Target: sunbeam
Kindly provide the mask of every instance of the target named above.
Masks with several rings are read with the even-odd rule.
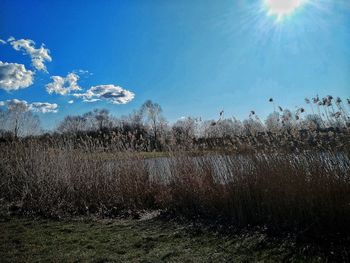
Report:
[[[278,21],[282,21],[284,17],[288,16],[292,14],[299,8],[304,5],[307,1],[308,0],[264,0],[264,4],[268,15],[276,16],[277,20]]]

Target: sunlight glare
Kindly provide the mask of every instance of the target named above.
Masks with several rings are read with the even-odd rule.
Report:
[[[307,0],[264,0],[265,7],[266,7],[268,11],[268,15],[272,15],[276,16],[278,21],[280,21],[286,16],[290,15],[297,9],[303,5],[306,1]]]

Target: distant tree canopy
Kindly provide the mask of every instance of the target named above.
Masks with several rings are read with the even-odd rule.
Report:
[[[116,121],[114,117],[112,117],[107,109],[95,109],[82,115],[72,116],[69,115],[65,117],[63,121],[61,121],[56,130],[63,133],[75,133],[79,131],[92,131],[97,130],[110,129],[114,127]]]
[[[81,115],[68,115],[59,123],[55,131],[61,138],[69,138],[65,135],[71,136],[71,144],[80,144],[74,138],[79,137],[80,142],[89,143],[93,140],[98,140],[101,147],[120,150],[161,151],[171,149],[192,149],[199,148],[203,149],[219,147],[234,147],[248,144],[252,147],[264,147],[267,143],[272,143],[279,147],[278,145],[285,144],[294,147],[290,141],[294,140],[303,144],[307,140],[309,144],[313,144],[317,136],[326,136],[324,140],[334,140],[328,135],[339,130],[343,136],[348,136],[350,127],[350,118],[345,106],[338,98],[334,106],[330,97],[323,99],[313,98],[312,114],[306,114],[304,107],[293,111],[274,105],[274,110],[263,122],[258,116],[255,111],[251,111],[248,118],[242,121],[235,118],[223,118],[223,111],[219,113],[217,120],[204,120],[194,117],[183,117],[170,125],[162,115],[162,108],[158,103],[148,100],[138,109],[126,116],[115,117],[106,109],[95,109]],[[19,105],[9,105],[7,110],[0,110],[0,121],[2,134],[8,133],[16,137],[21,137],[29,135],[37,135],[41,132],[39,118],[31,112]],[[269,102],[276,103],[271,98]]]

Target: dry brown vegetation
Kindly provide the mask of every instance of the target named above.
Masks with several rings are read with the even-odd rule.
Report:
[[[23,143],[18,141],[2,145],[0,153],[0,188],[1,198],[9,204],[12,211],[25,214],[38,214],[46,216],[81,215],[98,214],[102,216],[117,216],[127,210],[134,211],[142,209],[160,209],[176,216],[214,220],[239,226],[256,225],[265,225],[277,229],[287,229],[296,228],[300,230],[316,231],[349,232],[347,223],[350,218],[350,162],[348,154],[328,152],[306,152],[295,154],[258,154],[189,156],[184,153],[174,153],[169,157],[156,160],[132,156],[126,158],[127,153],[116,153],[113,160],[105,158],[101,155],[80,151],[58,150],[38,144],[34,141]]]
[[[149,210],[156,209],[173,216],[207,220],[240,227],[252,225],[265,226],[277,230],[296,230],[300,232],[350,235],[350,165],[348,116],[339,122],[334,114],[334,121],[321,119],[318,124],[326,126],[304,126],[297,120],[288,126],[262,126],[258,129],[247,124],[242,132],[236,131],[226,134],[213,128],[223,124],[211,124],[207,130],[215,135],[199,137],[186,131],[185,125],[172,131],[182,136],[168,138],[157,119],[153,118],[153,132],[147,134],[146,125],[123,126],[129,129],[108,129],[101,127],[96,131],[74,132],[23,138],[3,137],[1,142],[0,159],[0,198],[12,213],[33,214],[54,217],[69,215],[80,215],[119,216],[127,211]],[[166,157],[148,158],[143,154],[137,154],[138,151],[150,151],[159,148],[168,150]],[[135,127],[135,133],[130,132]]]

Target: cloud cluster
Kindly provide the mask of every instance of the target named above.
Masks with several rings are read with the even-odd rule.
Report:
[[[33,112],[50,113],[57,113],[58,111],[58,105],[56,103],[40,102],[34,102],[30,104],[30,110],[35,111]]]
[[[84,102],[93,102],[103,100],[105,100],[113,104],[125,104],[131,101],[135,96],[133,92],[126,90],[119,86],[115,86],[111,84],[109,85],[102,85],[94,86],[89,89],[84,93],[76,93],[72,95],[78,98],[82,98]]]
[[[56,94],[65,95],[69,94],[73,91],[78,91],[82,88],[78,85],[77,81],[79,80],[79,76],[77,74],[73,73],[69,73],[66,77],[57,76],[53,76],[50,78],[54,81],[46,85],[46,89],[49,94],[56,93]]]
[[[44,113],[57,113],[58,111],[58,105],[55,103],[42,102],[38,102],[28,103],[28,102],[24,100],[12,99],[13,100],[1,101],[0,102],[0,106],[4,106],[8,108],[7,109],[11,110],[15,110],[23,112],[30,111]]]
[[[8,63],[0,61],[0,88],[5,90],[8,91],[15,90],[28,87],[29,86],[33,84],[33,79],[34,73],[31,71],[26,69],[24,65],[22,64],[12,63]]]
[[[27,39],[23,39],[15,40],[13,37],[8,39],[8,41],[12,46],[15,50],[20,51],[20,50],[24,51],[24,53],[29,55],[31,58],[33,67],[34,67],[38,70],[42,71],[47,72],[47,70],[45,64],[44,64],[46,61],[51,62],[52,60],[49,49],[45,48],[45,46],[43,43],[39,48],[35,48],[35,43],[33,40]]]
[[[93,75],[88,70],[79,70],[68,73],[66,77],[56,76],[51,76],[52,82],[45,86],[46,90],[49,94],[70,95],[81,99],[85,102],[94,102],[104,100],[113,104],[125,104],[134,99],[135,95],[133,92],[111,84],[94,86],[82,93],[82,89],[78,84],[79,77],[85,75]],[[10,63],[0,61],[0,88],[8,91],[17,90],[22,88],[26,88],[33,84],[35,72],[25,68],[24,64]],[[0,39],[0,44],[5,44],[9,43],[16,51],[22,51],[31,57],[32,65],[36,70],[47,72],[45,63],[52,61],[50,54],[50,50],[46,48],[44,44],[37,48],[34,41],[29,39],[20,39],[16,40],[13,36],[5,40]],[[0,106],[5,106],[9,108],[14,107],[22,107],[28,110],[45,113],[52,112],[57,112],[58,105],[54,103],[40,102],[29,103],[15,99],[6,101],[0,101]],[[69,100],[68,103],[73,104],[74,100]]]
[[[3,89],[7,91],[17,90],[22,88],[26,88],[33,84],[34,74],[35,74],[32,70],[27,70],[23,64],[11,63],[4,62],[0,61],[0,89]],[[31,57],[33,67],[38,70],[41,70],[47,72],[44,62],[48,61],[52,61],[49,49],[45,48],[43,43],[40,48],[35,48],[35,43],[33,40],[25,39],[21,39],[17,40],[11,36],[7,41],[0,39],[0,44],[5,44],[9,43],[15,50],[19,51],[23,51]]]

